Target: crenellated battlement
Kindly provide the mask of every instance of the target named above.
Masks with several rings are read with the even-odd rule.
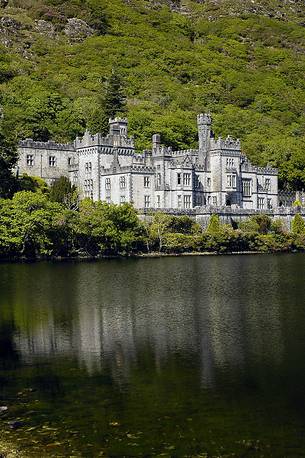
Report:
[[[266,174],[277,175],[279,171],[275,168],[269,166],[263,167],[256,166],[251,164],[249,160],[244,156],[242,156],[241,169],[242,172],[254,173],[259,174]]]
[[[41,149],[46,150],[51,150],[68,151],[75,152],[75,147],[73,143],[69,144],[64,144],[55,142],[51,140],[47,141],[48,142],[35,141],[30,138],[26,138],[28,139],[21,140],[19,143],[19,148]]]
[[[241,151],[241,143],[239,139],[234,139],[230,136],[227,136],[224,140],[221,136],[217,139],[211,138],[210,141],[210,149],[211,151],[216,150],[226,150]]]
[[[173,157],[182,156],[190,155],[197,156],[198,154],[198,149],[185,149],[187,150],[182,150],[172,151],[172,155]]]
[[[107,136],[103,136],[99,133],[93,135],[88,131],[86,131],[83,137],[77,137],[75,141],[75,148],[76,150],[89,147],[98,146],[106,146],[115,147],[119,146],[127,148],[134,149],[134,138],[128,138],[124,136],[120,135],[108,134]]]
[[[210,114],[211,113],[201,113],[197,115],[197,124],[200,125],[211,125],[212,123],[212,118]]]

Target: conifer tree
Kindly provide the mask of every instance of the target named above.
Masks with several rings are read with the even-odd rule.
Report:
[[[113,69],[110,75],[105,84],[104,106],[105,114],[108,118],[113,118],[119,113],[124,113],[126,109],[126,97],[124,91],[123,79],[119,73],[114,69]]]
[[[206,232],[213,235],[219,233],[221,229],[221,224],[219,216],[216,214],[212,214],[209,220],[208,226],[206,230]]]
[[[301,215],[298,213],[297,213],[292,220],[291,225],[291,229],[292,233],[297,234],[305,234],[305,222]]]
[[[62,176],[52,184],[50,191],[50,200],[54,202],[58,202],[63,204],[66,208],[71,209],[76,209],[78,206],[78,195],[76,187],[72,185],[68,178],[64,176]]]

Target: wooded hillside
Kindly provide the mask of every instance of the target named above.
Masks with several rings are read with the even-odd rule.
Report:
[[[15,130],[19,138],[30,137],[40,140],[51,138],[60,141],[68,141],[88,127],[92,132],[104,129],[108,107],[106,94],[112,72],[123,82],[122,92],[127,96],[126,113],[139,150],[149,146],[152,133],[161,132],[163,143],[179,149],[196,145],[196,113],[210,109],[214,118],[214,130],[217,135],[232,135],[242,139],[244,151],[254,163],[261,165],[269,163],[280,168],[281,185],[297,188],[305,187],[305,9],[303,1],[268,0],[264,1],[218,0],[179,1],[169,0],[72,0],[68,1],[48,0],[0,0],[0,102],[3,107],[6,131]]]

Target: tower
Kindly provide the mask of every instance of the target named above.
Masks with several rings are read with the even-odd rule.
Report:
[[[118,136],[122,136],[127,138],[128,134],[128,123],[127,119],[117,118],[113,118],[115,119],[109,119],[110,135]]]
[[[199,143],[199,163],[206,166],[206,161],[210,146],[211,128],[212,121],[211,117],[209,113],[202,113],[197,116],[198,135]]]

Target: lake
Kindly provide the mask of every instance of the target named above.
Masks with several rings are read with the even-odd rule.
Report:
[[[21,264],[0,264],[0,405],[9,407],[0,416],[1,437],[25,449],[28,456],[39,457],[148,457],[153,456],[188,457],[305,457],[305,254],[285,254],[280,255],[189,256],[148,259],[115,259],[96,262],[76,262]],[[10,427],[9,422],[20,422]]]

